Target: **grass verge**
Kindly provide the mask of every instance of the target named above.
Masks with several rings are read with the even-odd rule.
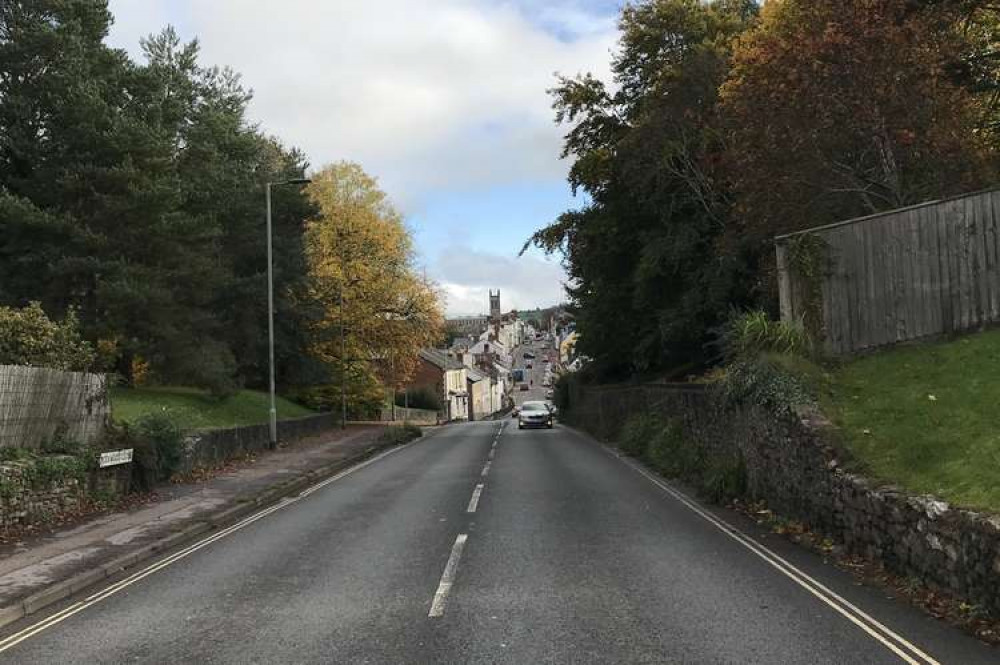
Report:
[[[1000,379],[1000,331],[989,331],[949,341],[896,348],[853,361],[831,371],[823,406],[835,423],[841,427],[847,445],[869,473],[879,480],[897,484],[912,492],[931,493],[961,506],[1000,512]]]
[[[165,414],[181,429],[221,428],[266,423],[268,419],[269,403],[268,394],[263,392],[243,390],[228,398],[220,400],[211,397],[201,390],[179,387],[130,388],[116,387],[111,390],[112,415],[116,420],[128,423],[134,423],[148,414]],[[313,411],[282,398],[278,397],[276,403],[278,419],[284,419],[313,415]]]

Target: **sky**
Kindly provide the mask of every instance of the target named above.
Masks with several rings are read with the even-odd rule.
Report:
[[[488,310],[488,289],[500,289],[503,309],[547,306],[563,301],[566,276],[558,256],[548,258],[536,250],[517,256],[527,237],[566,210],[584,205],[565,182],[569,164],[559,158],[565,127],[555,126],[549,94],[557,73],[567,75],[589,72],[606,79],[615,42],[619,0],[283,0],[279,2],[240,0],[109,0],[115,19],[108,42],[140,59],[139,39],[172,24],[184,40],[199,39],[202,65],[231,66],[255,94],[248,114],[263,130],[304,151],[314,168],[339,160],[354,160],[375,176],[413,229],[420,266],[441,286],[448,315],[477,314]]]

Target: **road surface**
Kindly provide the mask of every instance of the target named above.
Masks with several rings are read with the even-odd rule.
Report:
[[[161,567],[97,594],[93,592],[8,628],[0,637],[0,663],[537,663],[996,663],[999,653],[852,580],[811,555],[775,538],[765,538],[766,550],[717,521],[719,516],[755,535],[733,515],[700,507],[589,439],[566,429],[519,431],[508,421],[453,425],[387,455],[202,545],[164,559]]]
[[[525,383],[529,383],[529,390],[525,391],[518,390],[520,386],[515,387],[514,396],[515,405],[519,406],[526,401],[544,401],[547,389],[542,385],[545,374],[545,366],[544,359],[548,354],[557,357],[552,342],[542,341],[534,341],[515,348],[513,356],[513,366],[517,369],[525,369]],[[537,356],[532,360],[525,360],[523,356],[525,351],[532,351]],[[526,366],[530,361],[532,368],[527,370]]]

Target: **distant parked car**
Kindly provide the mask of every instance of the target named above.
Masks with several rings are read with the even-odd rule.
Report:
[[[529,388],[527,384],[521,383],[519,389],[521,391],[527,391],[530,389]]]
[[[535,359],[535,356],[536,357],[534,353],[529,351],[525,351],[523,354],[523,358],[526,359]]]

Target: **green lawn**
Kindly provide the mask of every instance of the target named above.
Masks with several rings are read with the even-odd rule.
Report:
[[[112,415],[117,421],[132,422],[148,413],[166,412],[181,429],[219,428],[264,423],[268,420],[268,395],[264,392],[244,390],[231,397],[221,401],[212,399],[203,391],[188,388],[172,387],[152,388],[113,388],[111,392]],[[279,419],[299,417],[313,414],[310,410],[279,397],[276,405]]]
[[[824,404],[836,423],[842,427],[847,443],[873,477],[898,484],[909,491],[932,493],[962,506],[1000,511],[1000,331],[990,331],[946,342],[897,348],[854,361],[832,371],[831,403]]]

